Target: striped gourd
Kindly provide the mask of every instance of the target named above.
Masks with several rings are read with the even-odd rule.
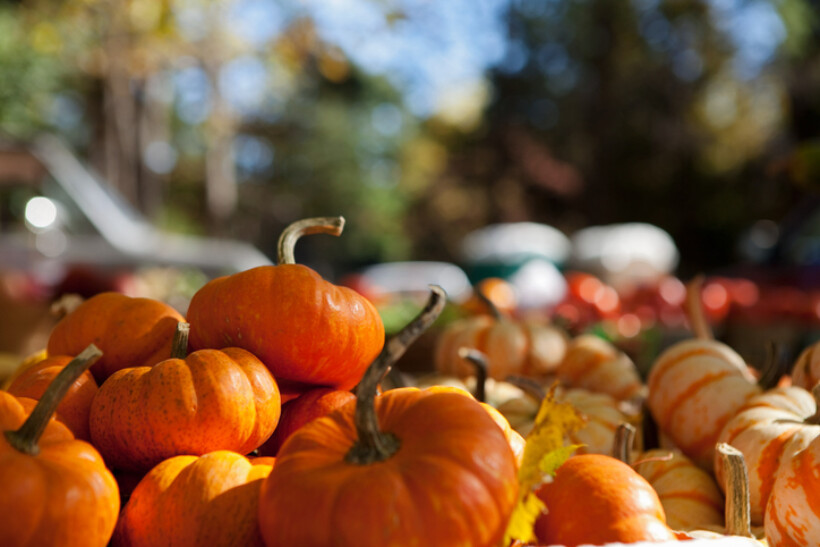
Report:
[[[557,378],[565,385],[576,388],[582,388],[590,391],[608,394],[617,399],[624,400],[645,396],[645,387],[642,383],[636,367],[628,356],[606,340],[591,334],[585,334],[576,337],[570,341],[564,358],[556,371]]]
[[[749,472],[751,521],[754,526],[762,524],[766,506],[779,466],[820,434],[820,425],[810,424],[816,414],[817,406],[811,393],[799,387],[773,388],[753,398],[726,424],[718,439],[743,452]],[[720,458],[715,459],[715,471],[720,485],[724,480],[724,471]]]
[[[723,427],[748,400],[761,391],[743,359],[727,345],[711,339],[690,339],[678,343],[665,350],[656,360],[649,373],[647,405],[660,430],[673,441],[680,450],[700,466],[708,470],[713,468],[714,447]]]

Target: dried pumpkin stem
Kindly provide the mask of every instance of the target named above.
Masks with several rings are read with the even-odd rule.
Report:
[[[375,400],[379,385],[385,375],[392,366],[404,353],[409,345],[415,341],[439,316],[446,302],[446,293],[439,286],[430,286],[431,294],[425,307],[419,315],[386,343],[381,353],[366,370],[356,390],[357,399],[354,420],[358,438],[346,456],[346,462],[364,465],[385,460],[392,456],[400,448],[400,441],[395,435],[381,431],[375,407]]]
[[[546,392],[540,383],[532,378],[516,375],[508,375],[505,379],[505,381],[521,389],[523,392],[539,402],[543,401],[546,397]]]
[[[613,442],[612,452],[612,456],[628,465],[632,465],[632,449],[636,435],[636,428],[632,425],[628,423],[621,423],[616,430]]]
[[[189,335],[190,333],[190,324],[186,322],[178,322],[172,343],[171,358],[180,359],[184,359],[187,355]]]
[[[52,381],[24,423],[18,430],[4,432],[6,438],[10,445],[19,451],[31,455],[37,455],[39,451],[38,442],[51,418],[72,384],[95,362],[102,356],[102,352],[95,345],[91,344],[63,368]]]
[[[505,317],[492,300],[479,288],[475,286],[474,292],[479,301],[483,303],[488,309],[491,316],[495,319],[499,321],[503,320]]]
[[[725,518],[726,522],[726,535],[753,537],[750,524],[751,520],[748,473],[744,456],[740,451],[726,443],[718,443],[717,449],[726,471],[726,484],[724,489],[726,496]]]
[[[278,241],[278,264],[295,264],[294,248],[296,243],[302,236],[321,233],[338,236],[342,233],[345,222],[343,217],[340,216],[336,217],[318,217],[303,219],[295,222],[286,227],[283,231]]]
[[[685,310],[695,336],[700,339],[713,340],[714,336],[711,328],[705,316],[702,304],[701,295],[704,276],[699,274],[687,284],[686,289]]]
[[[467,361],[474,367],[476,374],[476,384],[473,396],[480,402],[486,402],[486,385],[488,374],[488,362],[486,354],[476,349],[467,347],[461,347],[458,351],[459,356]]]

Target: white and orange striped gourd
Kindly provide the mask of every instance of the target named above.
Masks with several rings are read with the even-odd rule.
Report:
[[[561,383],[572,388],[580,388],[595,392],[607,394],[619,400],[625,400],[644,397],[646,389],[642,382],[636,366],[630,358],[611,343],[595,335],[583,334],[572,339],[567,348],[565,357],[554,373]]]
[[[791,373],[791,379],[792,385],[798,386],[810,391],[820,382],[820,342],[816,342],[803,350],[794,363]]]
[[[729,444],[743,453],[749,472],[751,522],[755,525],[762,525],[766,506],[779,467],[820,434],[820,425],[816,425],[817,406],[811,393],[799,387],[772,388],[752,398],[725,426],[719,437],[719,441]],[[719,483],[723,483],[724,471],[720,458],[715,459],[715,472]]]

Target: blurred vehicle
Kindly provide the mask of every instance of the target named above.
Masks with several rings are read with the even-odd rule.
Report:
[[[51,301],[64,293],[77,293],[87,297],[107,289],[128,293],[140,293],[153,286],[186,283],[195,285],[215,276],[273,263],[262,252],[245,242],[165,233],[157,229],[90,169],[55,135],[43,135],[28,143],[0,140],[0,334],[0,351],[25,351],[16,338],[28,336],[24,329],[36,329],[48,323],[42,316]],[[178,305],[184,313],[187,303],[179,301]],[[149,275],[136,275],[149,270]]]

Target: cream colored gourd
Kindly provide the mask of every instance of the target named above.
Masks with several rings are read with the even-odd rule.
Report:
[[[591,334],[583,334],[572,339],[569,344],[564,359],[554,372],[561,383],[571,388],[580,388],[595,392],[607,394],[619,400],[625,400],[645,397],[646,389],[641,380],[636,366],[628,356],[606,340]]]
[[[700,308],[700,278],[688,286],[687,299],[694,329],[699,337],[680,342],[668,348],[656,359],[649,372],[647,405],[660,430],[686,455],[707,471],[713,468],[715,445],[723,427],[750,398],[761,392],[754,376],[741,356],[726,344],[713,340]]]

